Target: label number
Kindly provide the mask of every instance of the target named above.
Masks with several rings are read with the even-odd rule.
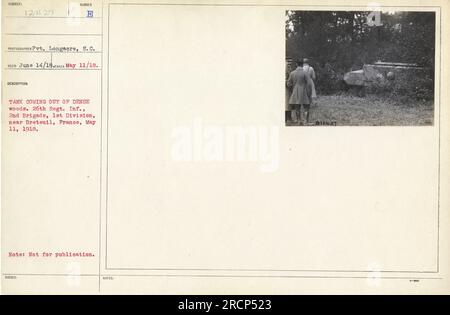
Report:
[[[380,26],[382,25],[381,20],[381,12],[379,11],[372,11],[367,17],[367,25],[370,26]]]

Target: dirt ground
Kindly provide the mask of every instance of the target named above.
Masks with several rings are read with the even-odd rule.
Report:
[[[291,126],[301,125],[320,126],[328,125],[334,126],[410,126],[433,125],[434,119],[434,107],[432,102],[414,100],[409,103],[399,103],[389,99],[370,96],[363,97],[359,97],[348,95],[332,95],[330,96],[318,96],[314,103],[310,109],[310,115],[309,124],[304,123],[287,122],[286,125]]]

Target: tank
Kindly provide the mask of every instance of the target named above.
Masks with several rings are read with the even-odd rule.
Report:
[[[402,80],[405,83],[411,82],[411,86],[413,84],[413,80],[408,80],[416,76],[421,76],[425,75],[431,69],[420,67],[416,64],[409,63],[387,62],[378,61],[378,62],[371,64],[365,64],[362,69],[346,73],[343,78],[346,83],[351,86],[368,86],[378,83],[387,84]]]

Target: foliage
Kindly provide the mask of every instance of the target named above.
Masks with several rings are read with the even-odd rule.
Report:
[[[345,72],[361,69],[364,64],[371,63],[379,60],[393,62],[416,63],[421,66],[434,70],[435,42],[435,12],[381,12],[381,26],[369,26],[366,19],[371,12],[358,11],[286,11],[286,56],[295,59],[308,57],[316,71],[318,92],[322,94],[328,94],[343,90],[345,84],[341,81]],[[418,83],[419,97],[427,97],[433,94],[433,76],[423,78],[417,78]],[[396,84],[387,91],[398,94],[402,92],[402,84]]]
[[[366,88],[366,92],[373,94],[383,95],[384,96],[393,98],[403,103],[408,103],[411,99],[424,100],[433,100],[434,96],[434,86],[433,73],[429,72],[421,76],[412,76],[408,78],[408,82],[405,80],[396,80],[392,82],[386,81],[381,81],[375,82]]]

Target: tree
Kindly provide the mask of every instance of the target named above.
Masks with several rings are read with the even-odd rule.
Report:
[[[286,57],[297,59],[307,57],[311,59],[321,81],[318,87],[331,92],[340,88],[340,84],[332,81],[340,78],[348,71],[359,69],[366,63],[372,63],[378,60],[397,62],[416,63],[421,66],[427,67],[434,71],[435,39],[435,12],[381,12],[381,25],[370,26],[367,21],[370,12],[366,11],[286,11]]]

